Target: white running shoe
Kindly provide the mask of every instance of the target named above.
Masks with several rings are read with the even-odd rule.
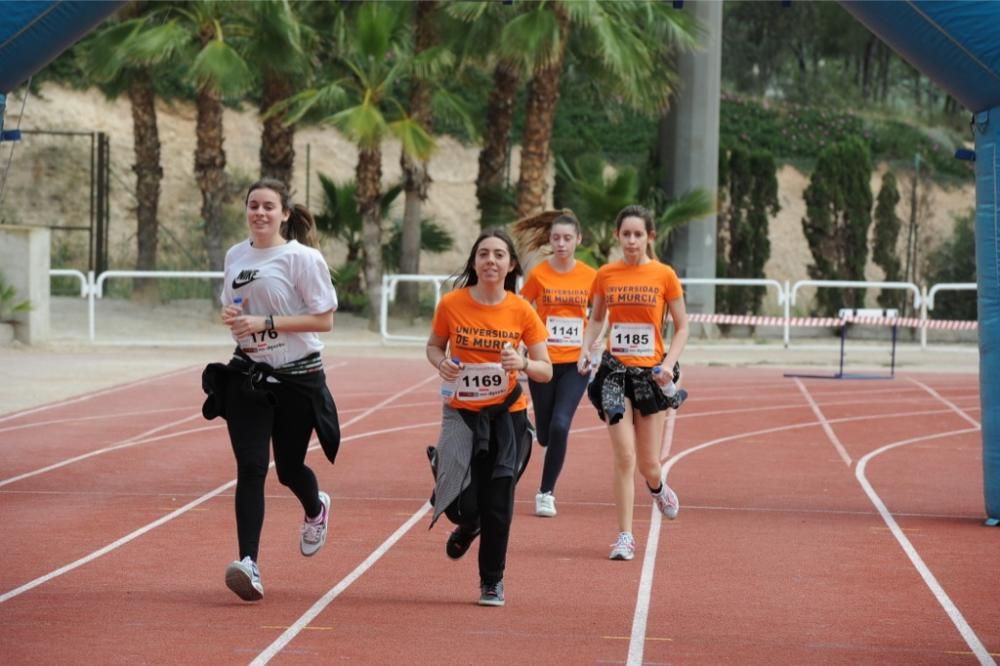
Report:
[[[263,587],[259,570],[256,563],[247,555],[241,560],[232,562],[226,569],[225,580],[227,587],[245,601],[257,601],[263,598]]]
[[[617,541],[612,545],[612,549],[609,556],[610,560],[624,560],[626,561],[634,559],[635,547],[635,541],[632,534],[628,532],[621,532],[618,536]]]
[[[661,489],[659,493],[650,493],[657,507],[662,514],[671,520],[675,519],[679,512],[679,500],[675,492],[663,480]]]
[[[554,495],[550,492],[540,493],[535,494],[535,515],[542,517],[553,517],[557,515]]]
[[[300,543],[300,551],[305,556],[313,556],[325,543],[327,535],[331,500],[327,493],[319,491],[319,499],[323,506],[320,518],[315,523],[306,517],[301,528]]]

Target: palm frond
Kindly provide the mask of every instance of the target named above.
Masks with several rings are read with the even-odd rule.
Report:
[[[391,134],[397,137],[400,141],[404,154],[415,159],[422,160],[429,159],[437,146],[434,139],[417,121],[410,117],[404,118],[390,123],[388,127]]]
[[[287,113],[286,124],[294,124],[303,120],[310,121],[315,121],[328,116],[340,109],[347,102],[347,92],[336,82],[317,89],[308,89],[294,95],[274,105],[262,116],[266,119],[281,113]]]
[[[554,62],[558,56],[561,37],[557,17],[541,4],[535,9],[520,15],[505,24],[501,34],[498,49],[500,55],[518,65],[523,72],[532,73]]]
[[[253,78],[247,63],[233,47],[219,39],[213,39],[201,49],[191,66],[191,77],[199,87],[208,86],[217,90],[224,96],[237,96],[249,86]]]
[[[341,130],[352,141],[363,149],[371,149],[377,147],[387,132],[387,127],[384,116],[377,106],[367,100],[360,104],[343,110],[330,117],[329,121]]]

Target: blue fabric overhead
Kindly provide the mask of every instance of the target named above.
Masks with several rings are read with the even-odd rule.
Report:
[[[4,1],[0,10],[0,93],[7,93],[24,82],[92,29],[104,19],[125,3],[120,0],[69,1],[51,0],[41,1],[25,0],[16,2]]]
[[[908,62],[930,78],[973,112],[981,111],[1000,106],[1000,40],[996,37],[1000,22],[1000,2],[993,0],[933,1],[923,0],[845,0],[840,3],[844,8]]]

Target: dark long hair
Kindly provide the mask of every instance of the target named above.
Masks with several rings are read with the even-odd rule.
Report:
[[[581,225],[572,210],[568,209],[546,211],[520,219],[514,223],[512,230],[519,240],[523,249],[530,252],[537,250],[549,243],[552,226],[559,224],[571,225],[575,228],[577,235],[581,235]]]
[[[482,232],[473,245],[465,266],[455,281],[455,288],[477,285],[478,277],[475,271],[475,259],[479,246],[484,239],[491,238],[497,238],[502,240],[507,246],[514,268],[504,277],[504,290],[516,293],[517,279],[523,273],[513,240],[503,229],[493,228]]]
[[[652,212],[648,209],[640,205],[630,205],[623,208],[617,215],[615,221],[615,227],[616,231],[620,231],[624,219],[631,217],[635,217],[643,220],[647,234],[652,237],[656,235],[656,226],[654,221]],[[652,242],[647,242],[646,253],[650,258],[655,258]]]
[[[310,247],[318,248],[319,242],[314,217],[304,205],[292,203],[292,195],[286,184],[279,180],[271,178],[262,178],[251,185],[246,193],[245,206],[252,191],[260,189],[270,189],[279,195],[283,211],[289,211],[289,219],[281,224],[280,235],[287,240],[295,240]]]

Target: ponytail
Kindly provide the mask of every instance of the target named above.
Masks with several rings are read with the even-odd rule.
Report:
[[[577,234],[581,234],[581,226],[574,213],[569,209],[546,211],[520,219],[513,224],[512,230],[518,239],[520,247],[526,251],[533,252],[548,244],[552,226],[556,224],[567,224],[575,227]]]
[[[294,204],[290,211],[289,219],[282,225],[281,234],[288,240],[295,240],[309,247],[318,248],[319,244],[315,221],[309,210],[303,204]]]

